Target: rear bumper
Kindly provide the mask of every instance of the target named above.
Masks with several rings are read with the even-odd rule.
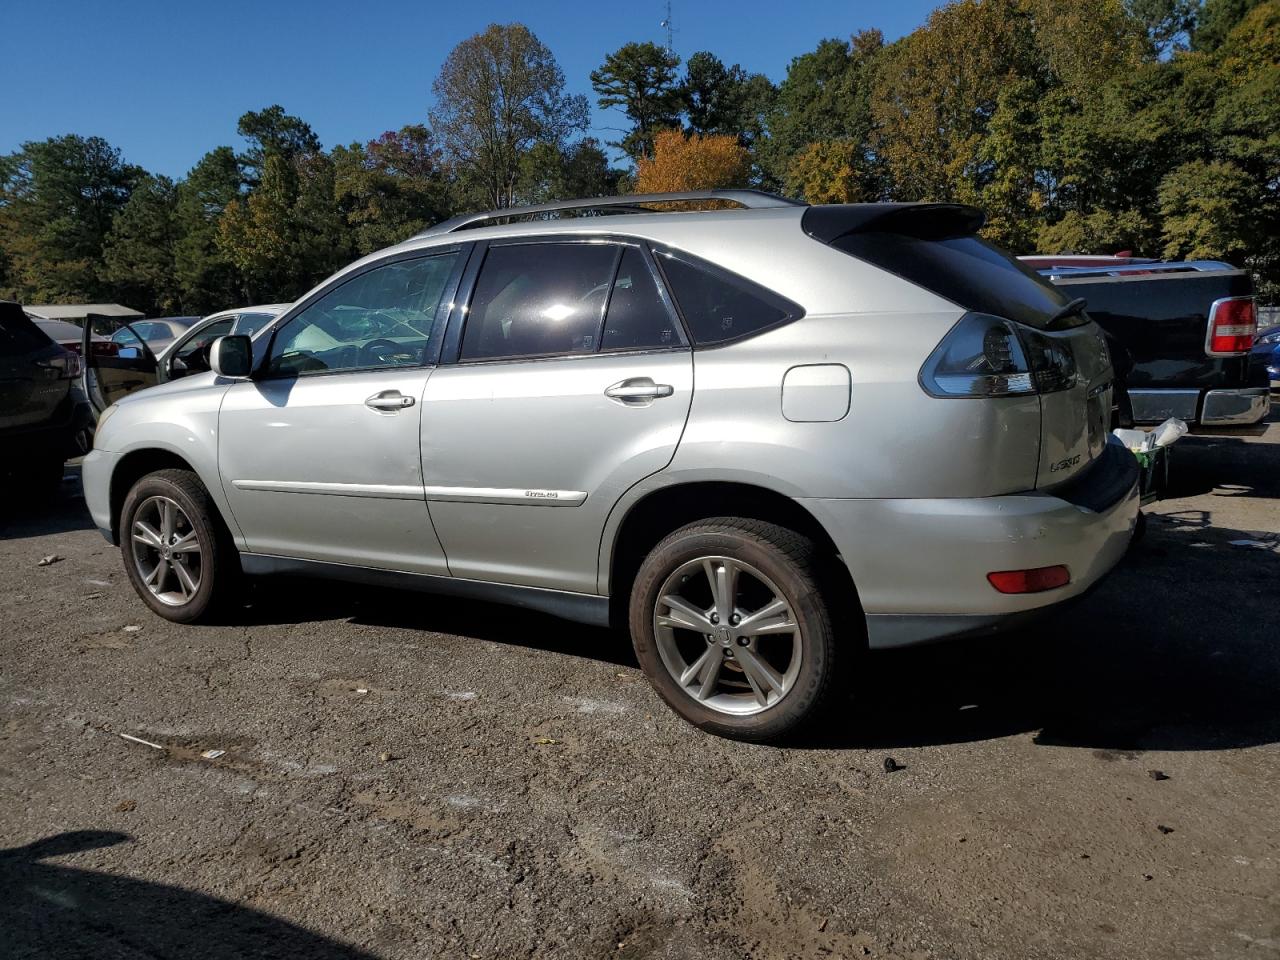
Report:
[[[984,498],[889,500],[802,500],[829,531],[850,570],[866,617],[869,642],[873,648],[904,646],[954,637],[988,634],[1015,627],[1083,595],[1120,561],[1129,546],[1140,506],[1136,464],[1126,450],[1127,461],[1117,456],[1099,463],[1092,484],[1071,484],[1074,489]],[[988,572],[1037,568],[1059,564],[1067,565],[1072,581],[1062,587],[1034,594],[1008,595],[997,592],[986,579]],[[1104,505],[1091,495],[1108,486],[1112,491]],[[1125,471],[1118,486],[1113,471]]]
[[[32,456],[61,456],[64,460],[81,455],[86,449],[87,428],[92,424],[88,403],[71,396],[59,405],[50,419],[37,424],[0,431],[0,458],[13,461]]]
[[[1197,388],[1184,388],[1132,389],[1128,391],[1135,423],[1159,423],[1170,417],[1176,417],[1189,424],[1211,429],[1250,427],[1262,422],[1267,418],[1270,406],[1269,389],[1265,385],[1245,388],[1201,390]]]
[[[1201,425],[1208,427],[1237,426],[1251,426],[1266,419],[1270,409],[1270,390],[1268,386],[1242,389],[1226,390],[1209,390],[1205,395],[1200,421]]]

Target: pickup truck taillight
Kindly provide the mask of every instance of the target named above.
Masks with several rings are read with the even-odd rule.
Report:
[[[1250,296],[1221,298],[1213,303],[1210,310],[1206,342],[1206,354],[1213,357],[1236,356],[1247,354],[1252,348],[1257,331],[1257,316],[1254,298]]]

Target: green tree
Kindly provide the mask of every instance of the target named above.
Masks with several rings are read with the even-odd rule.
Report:
[[[104,246],[103,257],[103,278],[115,287],[114,297],[146,313],[172,313],[181,310],[182,300],[175,272],[175,248],[179,237],[177,213],[177,190],[172,180],[163,176],[148,176],[135,187],[129,199],[116,215]]]
[[[144,174],[141,168],[124,162],[119,151],[102,138],[68,135],[25,144],[5,162],[5,178],[0,187],[0,204],[7,236],[4,242],[13,293],[28,302],[59,299],[96,300],[111,295],[112,285],[102,277],[102,250],[114,218]]]
[[[1169,259],[1226,259],[1239,261],[1250,252],[1251,224],[1254,214],[1249,202],[1256,198],[1255,185],[1245,171],[1229,161],[1210,161],[1196,160],[1179,166],[1162,179],[1159,189],[1160,211],[1162,215],[1163,256]]]
[[[737,136],[749,150],[764,131],[765,117],[776,94],[776,89],[770,80],[762,74],[750,74],[738,64],[728,67],[713,53],[702,51],[694,54],[688,59],[681,89],[690,131],[704,134],[729,134]]]
[[[620,141],[612,144],[624,150],[633,161],[651,154],[654,135],[658,130],[679,126],[684,96],[676,74],[680,59],[652,42],[637,43],[632,42],[607,55],[604,64],[589,75],[601,109],[620,108],[632,125]]]
[[[290,160],[300,156],[317,152],[321,149],[320,141],[308,124],[299,118],[286,113],[280,105],[275,104],[258,111],[248,111],[239,118],[236,131],[248,141],[249,147],[239,158],[246,182],[253,186],[260,179],[265,159],[269,154],[278,154]]]
[[[1224,43],[1231,32],[1253,9],[1263,4],[1266,0],[1204,0],[1191,35],[1191,49],[1199,51],[1212,52]]]
[[[867,192],[859,144],[846,140],[822,140],[810,144],[792,158],[787,170],[786,187],[788,194],[802,198],[812,204],[864,202],[875,198]]]
[[[452,212],[451,185],[443,166],[441,153],[430,130],[422,125],[408,125],[397,131],[390,131],[367,143],[334,148],[333,155],[336,200],[353,235],[356,252],[362,255],[406,239],[432,223],[446,218]]]
[[[533,204],[563,199],[614,195],[620,192],[620,172],[611,168],[607,156],[594,139],[586,138],[566,147],[546,143],[536,144],[521,157],[517,197],[520,203]]]
[[[814,51],[792,59],[767,116],[768,138],[757,147],[758,161],[772,182],[786,184],[788,190],[798,189],[796,176],[789,171],[793,159],[814,144],[842,142],[852,146],[839,149],[854,163],[854,175],[862,185],[858,192],[873,196],[881,191],[872,185],[876,167],[869,145],[872,128],[871,97],[876,66],[883,49],[883,37],[877,29],[860,32],[848,42],[837,39],[823,39]],[[832,148],[826,147],[828,157]]]
[[[247,198],[230,201],[218,221],[217,247],[242,275],[246,301],[294,300],[314,284],[349,260],[353,253],[343,219],[336,202],[333,160],[328,155],[317,153],[288,159],[277,153],[267,153],[259,186]]]
[[[491,26],[457,45],[446,60],[433,86],[438,106],[431,112],[431,123],[464,187],[482,202],[500,208],[510,206],[516,190],[521,154],[538,142],[558,144],[587,125],[587,104],[584,97],[564,94],[564,75],[550,50],[522,23]]]
[[[178,236],[174,250],[175,278],[184,309],[206,313],[244,304],[249,299],[243,280],[232,259],[218,244],[218,222],[228,206],[242,199],[242,174],[232,147],[220,146],[206,154],[177,186],[175,217]]]

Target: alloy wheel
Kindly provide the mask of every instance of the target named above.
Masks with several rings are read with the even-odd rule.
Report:
[[[792,606],[775,584],[758,569],[738,559],[711,555],[684,562],[665,580],[655,603],[654,628],[658,651],[666,669],[685,693],[711,710],[738,716],[754,714],[777,705],[794,686],[802,662],[802,637]]]
[[[202,573],[202,546],[197,532],[183,508],[173,499],[163,496],[152,496],[143,501],[134,513],[131,530],[132,552],[136,571],[142,584],[158,601],[171,606],[180,606],[190,601],[199,590]]]

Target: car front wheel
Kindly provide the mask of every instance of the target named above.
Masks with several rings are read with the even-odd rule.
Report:
[[[168,620],[187,623],[206,619],[234,591],[238,563],[232,546],[206,488],[192,471],[168,468],[142,477],[131,489],[123,505],[120,526],[121,548],[126,571],[137,593],[152,610]]]
[[[740,518],[717,518],[693,523],[672,533],[657,545],[641,565],[630,600],[630,626],[637,657],[656,690],[677,713],[703,730],[738,739],[766,742],[791,734],[818,715],[835,686],[837,650],[831,614],[822,589],[816,549],[810,540],[792,530],[766,522]]]

